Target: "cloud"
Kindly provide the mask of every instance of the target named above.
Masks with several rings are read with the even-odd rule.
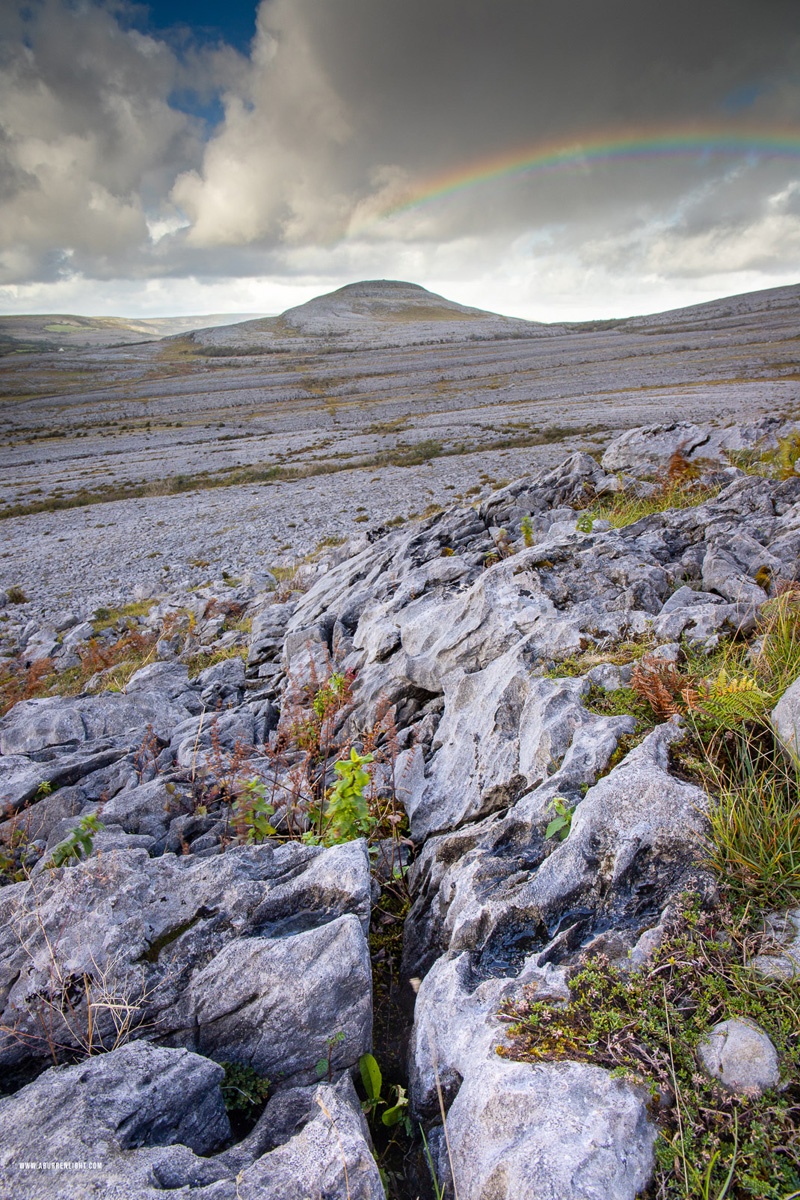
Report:
[[[499,0],[262,0],[249,57],[228,46],[147,33],[127,0],[37,0],[0,16],[0,277],[11,305],[35,295],[76,297],[86,279],[110,284],[103,293],[136,302],[182,296],[192,280],[214,297],[232,296],[238,279],[253,308],[253,294],[282,295],[281,288],[323,290],[358,277],[403,276],[510,312],[573,311],[580,304],[640,303],[745,278],[763,286],[800,269],[799,161],[757,158],[590,163],[567,173],[508,176],[385,215],[447,173],[480,168],[492,155],[622,131],[647,131],[665,127],[796,128],[800,147],[800,47],[795,0],[705,0],[603,0],[564,0],[558,5]]]

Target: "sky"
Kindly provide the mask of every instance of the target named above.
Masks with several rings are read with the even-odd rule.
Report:
[[[49,312],[128,316],[276,312],[360,279],[405,279],[467,304],[541,321],[579,320],[658,311],[736,293],[800,282],[800,5],[797,0],[299,0],[155,0],[149,5],[120,0],[7,0],[0,11],[0,313]]]

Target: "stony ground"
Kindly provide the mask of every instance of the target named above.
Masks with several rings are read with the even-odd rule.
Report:
[[[544,326],[478,314],[432,296],[422,312],[416,288],[387,304],[357,296],[341,314],[329,297],[278,318],[142,345],[0,358],[0,458],[3,512],[68,502],[80,492],[128,497],[87,507],[6,517],[0,587],[21,586],[41,610],[90,601],[95,594],[129,596],[135,583],[157,586],[166,575],[194,585],[225,567],[235,571],[255,556],[266,565],[287,564],[330,537],[342,537],[474,493],[557,461],[576,448],[599,449],[620,429],[675,417],[724,424],[765,413],[793,415],[800,396],[797,349],[799,288],[783,288],[659,316],[587,326]],[[166,492],[198,481],[223,482],[272,469],[276,479],[171,495],[131,495],[132,491]],[[354,306],[364,328],[352,324]]]
[[[27,684],[0,723],[0,871],[0,1063],[0,1191],[40,1198],[155,1200],[166,1190],[190,1190],[200,1200],[433,1198],[418,1128],[425,1129],[438,1180],[462,1200],[696,1198],[721,1193],[728,1164],[740,1156],[741,1196],[761,1197],[780,1171],[781,1197],[800,1187],[795,1003],[790,1031],[774,1013],[792,997],[800,913],[769,910],[769,929],[751,933],[747,978],[737,962],[737,989],[769,987],[769,1006],[726,1008],[715,976],[712,1008],[703,1007],[681,1084],[725,1117],[702,1190],[681,1190],[682,1116],[668,1023],[671,1068],[653,1093],[576,1045],[526,1059],[509,1040],[504,1005],[566,1001],[583,954],[623,979],[649,981],[648,1002],[683,1020],[669,967],[687,891],[714,914],[719,892],[696,855],[710,805],[671,696],[707,717],[732,694],[721,654],[734,637],[752,665],[777,640],[769,612],[800,623],[800,476],[762,478],[725,463],[724,446],[788,434],[765,422],[724,432],[688,426],[623,434],[598,461],[584,452],[495,492],[477,509],[465,503],[370,540],[366,535],[322,554],[282,584],[255,571],[80,624],[66,613],[52,628],[21,628],[5,682]],[[392,1020],[402,1065],[383,1092],[412,1116],[380,1178],[356,1085],[370,1046],[387,1069]],[[655,497],[645,473],[680,446],[703,467],[683,458],[682,503],[620,526],[592,513],[599,500]],[[800,686],[793,649],[789,676],[761,675],[760,708],[788,748],[800,737]],[[231,1124],[229,1064],[269,1085],[269,1102],[245,1135]],[[333,780],[362,764],[361,816]],[[71,672],[97,670],[75,694],[41,694]],[[84,1165],[56,1179],[19,1163],[69,1159]],[[710,943],[721,955],[729,942],[717,926]],[[559,838],[550,823],[560,803],[565,826]],[[761,1137],[763,1113],[780,1134]],[[93,573],[90,550],[74,576]],[[372,1114],[374,1145],[386,1126]]]

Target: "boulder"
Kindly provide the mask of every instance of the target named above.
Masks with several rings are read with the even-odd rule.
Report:
[[[45,1146],[49,1157],[64,1159],[82,1158],[77,1149],[96,1148],[100,1142],[114,1142],[120,1150],[147,1146],[183,1144],[200,1156],[212,1153],[231,1137],[221,1087],[225,1070],[210,1060],[184,1050],[167,1049],[136,1040],[109,1053],[93,1056],[74,1066],[50,1068],[11,1098],[0,1100],[0,1141],[5,1165],[18,1158],[42,1157]]]
[[[771,716],[772,725],[778,738],[789,755],[795,759],[800,758],[800,678],[793,682],[783,694],[772,711]]]
[[[709,1075],[730,1090],[745,1095],[756,1096],[779,1085],[780,1075],[777,1052],[767,1034],[757,1026],[738,1019],[729,1019],[716,1025],[698,1046],[698,1057]]]
[[[768,951],[764,950],[752,959],[750,965],[762,975],[768,978],[785,979],[793,979],[800,976],[800,907],[783,912],[769,913],[765,921],[765,931],[769,934],[772,944]]]

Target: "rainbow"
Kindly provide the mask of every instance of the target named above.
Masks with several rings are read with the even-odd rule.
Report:
[[[662,159],[729,157],[737,158],[800,161],[800,129],[763,130],[754,128],[733,130],[729,127],[693,127],[691,128],[608,132],[576,140],[546,143],[493,155],[421,181],[385,207],[374,210],[367,219],[357,222],[360,227],[391,218],[472,188],[515,176],[543,175],[582,170],[596,164],[650,161]]]

